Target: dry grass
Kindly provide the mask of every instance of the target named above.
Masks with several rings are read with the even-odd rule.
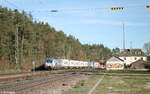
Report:
[[[125,75],[127,74],[121,75],[116,75],[110,74],[112,75],[105,75],[104,79],[101,83],[96,89],[93,93],[94,94],[150,94],[150,75]],[[76,84],[76,86],[74,86],[74,88],[68,91],[63,93],[64,94],[87,94],[88,92],[95,84],[101,77],[103,75],[93,75],[87,80],[85,80]]]
[[[108,76],[106,75],[103,81],[99,87],[97,88],[93,94],[149,94],[150,90],[150,84],[147,83],[150,83],[150,78],[149,74],[148,76],[125,76],[127,75],[119,76]]]
[[[73,88],[68,91],[63,92],[63,94],[87,94],[89,90],[93,87],[100,78],[102,76],[98,75],[94,75],[90,76],[87,80],[83,80],[77,83]]]

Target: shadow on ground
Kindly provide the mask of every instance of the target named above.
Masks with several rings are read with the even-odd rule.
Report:
[[[39,66],[34,69],[31,70],[33,71],[45,71],[46,70],[44,66],[44,64],[43,64]]]

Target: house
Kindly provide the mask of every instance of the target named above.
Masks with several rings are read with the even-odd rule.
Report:
[[[146,62],[143,60],[138,60],[136,61],[131,64],[131,68],[134,69],[145,69],[147,66],[147,62]]]
[[[119,54],[119,58],[123,60],[124,60],[124,61],[126,65],[130,65],[134,62],[138,60],[142,60],[146,62],[147,62],[147,57],[141,49],[125,49]]]
[[[121,59],[115,56],[111,57],[111,58],[107,60],[106,65],[106,69],[109,70],[123,70],[124,68],[124,61]]]

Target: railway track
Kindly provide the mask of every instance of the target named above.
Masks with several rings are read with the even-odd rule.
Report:
[[[35,77],[46,76],[51,75],[59,73],[61,73],[65,72],[65,70],[61,70],[59,71],[44,71],[30,72],[22,72],[10,73],[6,73],[0,74],[0,82],[5,82],[14,80],[25,79],[29,77],[33,77],[37,78]]]
[[[0,73],[0,76],[4,76],[15,75],[28,73],[32,73],[30,72],[12,72],[8,73]]]
[[[67,78],[75,76],[81,75],[80,73],[68,72],[69,73],[60,74],[52,75],[54,76],[49,76],[41,77],[33,79],[31,78],[27,80],[15,81],[16,82],[6,83],[0,84],[0,94],[31,94],[33,93],[29,93],[36,89],[42,86],[43,87],[49,86],[54,84],[55,82],[60,81]]]
[[[25,79],[29,77],[33,77],[37,78],[35,77],[45,76],[52,75],[60,73],[69,72],[77,72],[82,71],[83,72],[87,72],[87,70],[60,70],[58,71],[53,71],[49,72],[51,71],[46,71],[32,72],[24,72],[14,73],[10,73],[0,74],[0,82],[5,82],[14,80]],[[89,72],[94,72],[92,71],[94,70],[90,70],[88,69]],[[96,70],[93,71],[97,71],[98,70]]]

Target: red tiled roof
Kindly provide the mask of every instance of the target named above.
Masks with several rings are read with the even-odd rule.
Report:
[[[138,63],[148,63],[145,61],[140,59],[136,61],[131,64]]]
[[[147,62],[146,62],[143,60],[138,60],[136,61],[131,64],[131,68],[136,69],[143,69],[147,66]]]
[[[142,50],[140,49],[126,49],[122,51],[119,55],[120,56],[146,56]]]

